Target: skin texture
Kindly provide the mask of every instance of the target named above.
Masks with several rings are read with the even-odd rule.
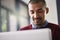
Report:
[[[33,24],[38,25],[36,26],[41,26],[45,21],[45,16],[48,12],[48,8],[46,7],[47,6],[42,3],[44,2],[41,2],[37,3],[29,3],[28,7],[29,9],[29,14],[33,22]]]

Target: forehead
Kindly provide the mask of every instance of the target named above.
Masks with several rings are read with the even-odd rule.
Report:
[[[30,11],[31,10],[36,10],[44,7],[44,4],[41,2],[37,3],[29,3],[28,7]]]

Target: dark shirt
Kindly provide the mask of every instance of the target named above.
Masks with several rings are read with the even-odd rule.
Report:
[[[47,22],[49,23],[44,27],[41,28],[47,28],[51,29],[52,35],[52,40],[60,40],[60,26],[52,23]],[[24,26],[26,27],[19,29],[23,31],[24,30],[33,30],[32,25],[27,25],[29,26]]]

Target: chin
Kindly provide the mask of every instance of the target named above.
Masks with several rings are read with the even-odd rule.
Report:
[[[35,23],[35,25],[42,25],[39,23]]]

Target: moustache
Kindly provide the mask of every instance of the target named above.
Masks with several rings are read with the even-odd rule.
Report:
[[[41,20],[43,18],[39,17],[38,18],[34,18],[34,20]]]

